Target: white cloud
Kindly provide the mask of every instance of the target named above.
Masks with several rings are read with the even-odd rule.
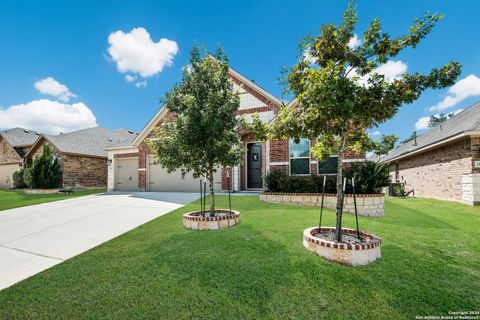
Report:
[[[176,42],[165,38],[160,39],[158,42],[154,42],[146,29],[141,27],[134,28],[129,32],[117,31],[110,34],[108,38],[109,46],[108,51],[114,62],[115,61],[119,72],[124,73],[130,72],[141,76],[145,78],[153,76],[161,72],[165,66],[171,66],[174,58],[178,51],[178,46]]]
[[[476,76],[472,74],[460,80],[451,87],[450,87],[448,91],[448,95],[439,103],[429,108],[429,112],[442,111],[451,107],[470,97],[476,96],[480,96],[480,78],[476,77]]]
[[[128,82],[132,82],[136,80],[138,78],[135,76],[133,76],[129,74],[128,73],[125,77],[125,80]]]
[[[47,77],[38,81],[34,83],[34,87],[41,93],[53,96],[64,102],[68,102],[70,98],[76,97],[76,95],[70,91],[66,85],[60,83],[51,77]]]
[[[428,128],[428,124],[430,117],[428,116],[424,116],[420,118],[419,118],[415,124],[415,128],[416,130],[420,130],[427,129]]]
[[[359,38],[357,34],[353,34],[355,35],[349,40],[348,46],[350,49],[354,49],[359,46],[362,45],[363,42],[361,38]]]
[[[422,130],[427,129],[429,128],[428,124],[430,119],[430,116],[424,116],[420,118],[419,118],[415,124],[416,131],[417,130]],[[453,112],[454,115],[459,113],[459,112],[463,111],[463,109],[459,109],[454,111]],[[435,114],[436,117],[440,116],[438,115],[440,114]]]
[[[396,61],[390,60],[385,63],[379,66],[371,72],[371,74],[378,73],[376,74],[384,75],[387,82],[392,82],[396,79],[398,79],[406,72],[408,67],[405,63],[400,60]],[[361,85],[366,86],[368,85],[368,80],[371,75],[367,75],[360,77],[358,81]],[[358,75],[355,69],[348,74],[348,78],[357,77]]]
[[[371,136],[378,136],[382,133],[381,132],[377,130],[375,131],[370,133]]]
[[[96,119],[91,110],[83,103],[68,104],[41,98],[40,100],[34,100],[24,104],[14,105],[4,109],[0,109],[0,129],[9,129],[15,127],[20,127],[32,129],[43,133],[56,134],[60,132],[69,132],[85,128],[93,127],[97,126]]]
[[[135,86],[138,88],[146,87],[147,85],[147,80],[143,80],[145,81],[139,81],[135,83]]]
[[[381,65],[372,72],[375,73],[381,74],[385,76],[386,81],[392,82],[394,80],[399,78],[406,72],[408,67],[405,63],[401,61],[396,61],[390,60],[386,62],[387,63]]]

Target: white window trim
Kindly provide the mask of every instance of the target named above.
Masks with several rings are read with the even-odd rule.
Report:
[[[308,141],[308,156],[292,158],[291,156],[290,147],[292,140],[294,143],[293,139],[289,139],[288,142],[289,166],[289,175],[292,176],[310,176],[311,174],[311,150],[310,152],[311,144],[311,140],[307,138],[304,138],[300,140],[307,139]],[[307,159],[307,157],[309,161],[308,168],[308,174],[292,174],[292,165],[291,160],[294,159]]]
[[[336,173],[330,173],[324,174],[326,173],[320,173],[319,170],[319,165],[317,161],[317,175],[326,176],[335,176],[338,174]],[[338,154],[333,154],[329,156],[330,158],[334,157],[338,158]],[[337,160],[338,162],[338,159]],[[343,161],[342,162],[343,164]]]

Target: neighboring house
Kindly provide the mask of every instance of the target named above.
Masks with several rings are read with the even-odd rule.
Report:
[[[395,149],[381,161],[389,164],[392,180],[405,183],[407,191],[413,188],[416,196],[458,201],[474,205],[480,203],[480,103],[463,111],[419,136],[409,141]]]
[[[141,191],[180,191],[199,192],[199,181],[190,174],[183,175],[178,171],[169,174],[160,165],[156,164],[154,157],[144,140],[151,136],[154,128],[161,124],[167,113],[166,108],[162,108],[146,126],[133,143],[107,149],[109,158],[108,183],[108,190]],[[245,149],[245,158],[242,164],[230,169],[231,175],[232,190],[260,190],[264,188],[263,177],[272,169],[281,169],[292,175],[329,174],[336,175],[336,156],[332,156],[329,160],[319,162],[310,154],[310,146],[315,142],[304,138],[298,144],[291,140],[273,140],[265,142],[256,141],[253,134],[246,133],[241,136]],[[279,111],[284,102],[266,91],[231,68],[229,74],[234,84],[234,88],[240,92],[240,107],[237,115],[244,116],[248,121],[256,111],[261,120],[267,122],[271,121]],[[219,169],[216,173],[215,182],[215,190],[228,190],[227,169]],[[352,154],[346,157],[345,162],[364,161],[364,157]],[[292,101],[287,106],[294,107],[296,101]]]
[[[84,188],[107,187],[107,152],[103,149],[121,145],[130,144],[137,137],[137,133],[124,129],[113,130],[99,127],[95,127],[58,135],[40,135],[25,156],[25,163],[27,167],[31,165],[36,156],[42,153],[44,144],[50,145],[59,159],[62,167],[62,185]]]
[[[21,128],[15,128],[0,132],[0,188],[13,188],[13,180],[12,176],[14,172],[22,167],[24,163],[24,156],[38,138],[40,134],[32,130]]]

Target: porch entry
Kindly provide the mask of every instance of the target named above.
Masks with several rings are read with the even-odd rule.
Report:
[[[262,143],[248,143],[247,146],[247,188],[252,189],[259,189],[263,187],[262,174]]]

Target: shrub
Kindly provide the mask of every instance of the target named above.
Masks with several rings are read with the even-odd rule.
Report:
[[[381,193],[382,189],[390,184],[389,169],[387,165],[369,161],[353,165],[344,172],[347,179],[346,194],[352,193],[351,177],[355,178],[355,190],[357,194],[374,194]],[[306,176],[289,176],[282,170],[276,169],[271,171],[265,177],[266,186],[268,191],[273,192],[300,193],[321,193],[323,188],[323,182],[324,176],[320,175]],[[325,193],[336,193],[336,176],[327,176],[326,181]]]
[[[391,182],[388,165],[371,161],[367,161],[362,163],[357,163],[353,165],[345,171],[345,177],[347,178],[346,193],[352,193],[351,177],[355,178],[355,191],[359,194],[376,194],[381,193],[383,187],[387,187]]]
[[[309,193],[317,193],[322,192],[323,184],[323,176],[288,176],[284,170],[276,169],[270,171],[265,177],[266,187],[268,191],[273,192]],[[336,188],[335,185],[335,176],[327,176],[325,192],[328,193],[335,193]]]
[[[16,170],[13,174],[13,183],[15,188],[23,188],[27,187],[27,186],[24,181],[24,173],[25,169],[24,168],[20,168],[22,169]]]
[[[273,192],[280,192],[280,180],[286,177],[288,177],[287,176],[284,170],[278,169],[272,169],[265,177],[265,181],[267,190]]]
[[[24,169],[23,178],[23,180],[26,186],[32,188],[33,186],[32,174],[31,173],[31,168],[26,168],[28,169]]]
[[[44,145],[42,154],[38,156],[34,159],[32,167],[30,168],[31,180],[31,187],[40,188],[54,188],[59,186],[61,179],[61,167],[59,162],[53,151],[50,146]]]
[[[403,197],[405,193],[405,189],[403,184],[398,184],[394,186],[393,187],[393,196],[398,197]]]

